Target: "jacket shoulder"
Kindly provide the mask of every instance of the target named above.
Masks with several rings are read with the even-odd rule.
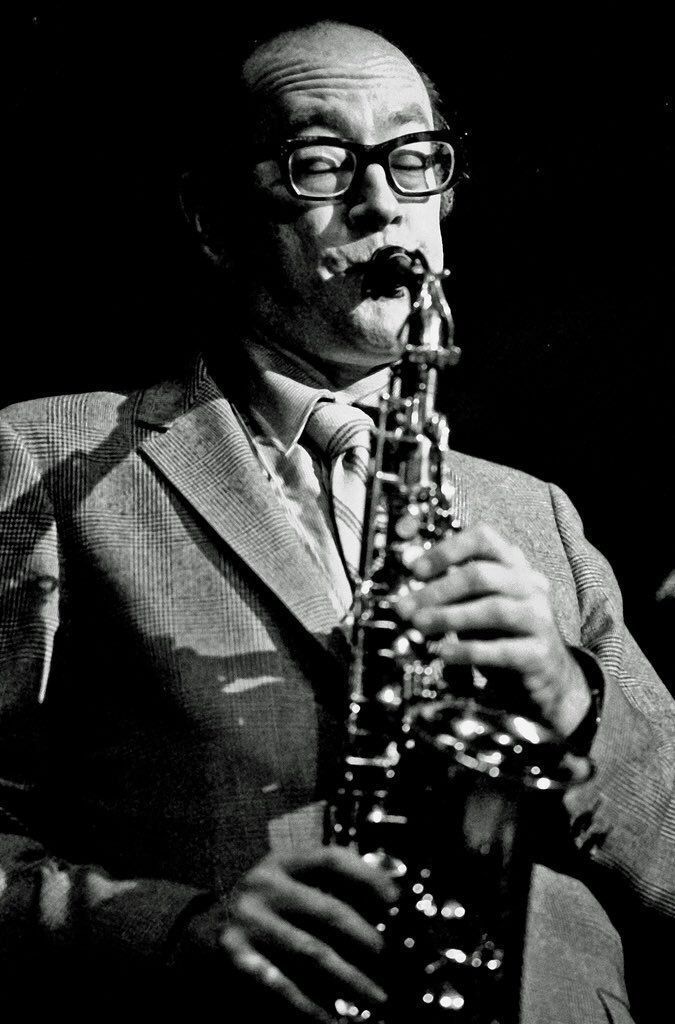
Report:
[[[549,495],[550,487],[549,483],[525,471],[491,461],[475,456],[456,451],[452,454],[456,460],[457,469],[461,476],[479,487],[486,487],[491,490],[498,489],[504,489],[507,493],[522,492],[544,496],[550,501]]]
[[[34,399],[10,405],[0,411],[0,431],[17,436],[39,460],[62,457],[70,452],[91,453],[97,450],[113,452],[118,447],[133,448],[165,418],[178,414],[185,408],[186,383],[183,379],[162,382],[154,386],[127,392],[100,391],[60,395]]]
[[[9,424],[21,433],[25,428],[86,422],[102,424],[106,422],[117,422],[120,407],[131,398],[131,393],[101,392],[91,392],[41,397],[12,404],[0,410],[0,420]]]
[[[128,447],[132,430],[135,395],[110,392],[93,392],[39,398],[12,405],[0,410],[0,432],[13,436],[29,450],[38,463],[49,463],[54,459],[60,459],[75,451],[87,454],[111,438],[116,438]]]

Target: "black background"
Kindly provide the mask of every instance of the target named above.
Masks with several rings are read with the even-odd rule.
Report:
[[[655,602],[654,591],[675,565],[671,507],[673,348],[673,96],[665,5],[590,4],[494,5],[369,8],[369,18],[426,66],[471,133],[471,182],[458,191],[455,211],[445,229],[448,259],[455,271],[451,294],[464,358],[452,384],[448,409],[457,448],[517,466],[563,485],[582,512],[589,536],[612,561],[624,592],[629,623],[667,681],[675,677],[675,601]],[[197,112],[204,79],[234,64],[241,37],[269,19],[261,10],[213,14],[214,8],[179,5],[171,15],[157,5],[29,5],[2,16],[8,107],[4,130],[3,207],[6,298],[0,404],[54,392],[135,387],[174,370],[205,336],[228,339],[228,299],[203,265],[176,203],[176,183],[203,131]],[[353,10],[323,4],[320,14],[352,17]],[[222,132],[227,136],[228,94],[222,100]]]

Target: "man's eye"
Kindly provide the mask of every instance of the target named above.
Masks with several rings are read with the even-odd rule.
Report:
[[[295,167],[301,174],[312,174],[333,173],[339,166],[334,162],[321,159],[305,160],[296,161]]]
[[[404,150],[393,153],[391,159],[391,164],[392,168],[402,170],[423,170],[429,167],[431,160],[428,154],[424,154],[416,151],[407,151]]]
[[[303,174],[313,174],[333,173],[343,168],[347,162],[345,155],[329,154],[324,153],[316,154],[307,154],[301,153],[296,155],[293,164],[294,169]]]
[[[292,151],[288,167],[291,184],[300,195],[312,198],[331,197],[343,194],[349,187],[354,166],[354,158],[350,152],[338,146],[324,145],[308,146]]]

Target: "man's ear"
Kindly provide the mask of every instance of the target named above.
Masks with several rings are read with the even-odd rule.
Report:
[[[230,265],[224,237],[224,225],[220,224],[214,204],[209,201],[209,191],[208,184],[202,175],[194,171],[188,171],[181,176],[179,187],[179,204],[183,215],[199,245],[200,249],[211,263],[219,268],[225,269]]]

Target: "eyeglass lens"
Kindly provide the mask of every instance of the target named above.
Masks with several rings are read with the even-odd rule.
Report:
[[[352,182],[357,166],[356,154],[343,146],[317,143],[299,147],[293,150],[289,157],[289,173],[294,187],[299,194],[313,197],[332,198],[345,193]],[[420,140],[409,142],[391,151],[388,156],[389,170],[396,188],[402,194],[423,195],[444,187],[451,179],[454,167],[454,153],[450,142],[435,140]]]

